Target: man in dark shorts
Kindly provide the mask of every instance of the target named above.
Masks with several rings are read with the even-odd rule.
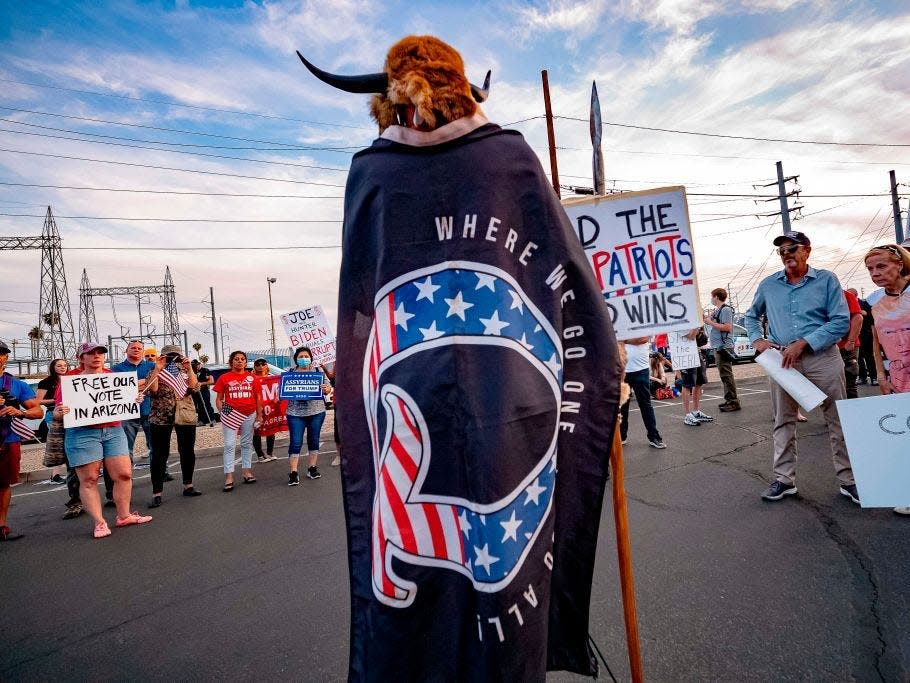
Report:
[[[683,386],[682,391],[683,404],[685,412],[684,424],[688,426],[699,426],[704,422],[712,422],[714,418],[700,411],[700,402],[703,386],[706,382],[706,372],[703,352],[699,348],[698,355],[700,363],[698,367],[681,370],[681,374]],[[686,337],[694,340],[698,332],[698,328],[688,333]]]
[[[40,419],[44,413],[39,402],[31,388],[24,382],[4,371],[11,350],[0,341],[0,399],[0,542],[16,540],[22,537],[21,533],[13,533],[6,524],[11,498],[11,486],[19,482],[20,452],[21,437],[16,432],[13,420],[32,419]]]

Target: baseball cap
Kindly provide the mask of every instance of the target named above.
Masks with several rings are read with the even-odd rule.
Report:
[[[103,345],[99,343],[93,342],[84,342],[80,347],[78,354],[79,356],[97,349],[104,353],[107,353],[107,348]]]
[[[166,345],[162,347],[160,355],[165,356],[172,354],[182,354],[181,348],[176,345]]]
[[[788,240],[800,245],[811,246],[811,243],[809,239],[804,233],[797,231],[791,231],[778,236],[773,241],[773,246],[780,246],[783,242]]]
[[[11,352],[9,348],[4,342],[0,342],[0,355],[7,355],[11,353]]]

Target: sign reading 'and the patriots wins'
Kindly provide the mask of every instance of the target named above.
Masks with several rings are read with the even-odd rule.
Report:
[[[352,615],[350,677],[355,680],[498,679],[541,680],[549,668],[592,674],[596,668],[587,645],[588,613],[595,548],[611,438],[618,408],[619,364],[607,309],[580,246],[533,153],[518,134],[487,124],[444,144],[416,148],[382,139],[354,157],[346,192],[338,343],[337,410],[345,456],[342,466],[351,565]]]

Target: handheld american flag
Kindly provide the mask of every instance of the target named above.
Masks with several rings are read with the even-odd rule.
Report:
[[[10,424],[11,430],[21,438],[27,441],[32,440],[36,438],[34,433],[25,423],[21,418],[13,417]]]
[[[168,363],[162,370],[158,376],[158,380],[164,383],[179,398],[185,397],[188,391],[187,381],[188,377],[176,363]]]
[[[221,416],[221,424],[235,431],[239,432],[243,424],[250,416],[239,411],[226,404],[222,404],[220,416]]]

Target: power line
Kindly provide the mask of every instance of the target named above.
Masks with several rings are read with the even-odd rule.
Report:
[[[10,79],[0,78],[0,82],[6,82],[14,84],[98,96],[164,105],[169,106],[204,111],[209,111],[267,119],[326,126],[348,128],[358,130],[370,130],[363,127],[343,124],[309,120],[270,114],[266,114],[236,110],[185,104],[169,101],[84,90],[51,85],[19,81]]]
[[[71,247],[60,247],[66,251],[165,251],[169,252],[184,251],[204,252],[209,251],[273,251],[319,249],[340,249],[342,245],[284,245],[282,246],[226,246],[220,247],[216,246],[196,247]]]
[[[45,189],[56,189],[86,191],[95,191],[129,193],[139,193],[172,195],[232,197],[249,198],[280,198],[303,199],[344,199],[343,195],[298,195],[276,194],[237,193],[165,190],[160,190],[129,188],[117,188],[61,185],[46,184],[20,183],[5,181],[0,181],[0,186],[31,187]],[[28,206],[42,206],[36,204]]]
[[[361,146],[341,147],[310,147],[275,141],[254,139],[181,129],[153,126],[145,124],[131,123],[71,115],[67,115],[42,111],[14,108],[0,105],[0,110],[28,113],[46,116],[128,127],[200,136],[205,137],[263,144],[277,145],[287,149],[330,151],[340,152],[351,154],[351,150],[360,150]]]
[[[703,132],[645,126],[604,121],[601,126],[606,126],[666,133],[727,139],[795,144],[831,146],[901,148],[910,147],[910,144],[898,143],[880,143],[840,142],[774,138],[768,138]],[[562,116],[554,116],[555,119],[562,119],[581,122],[588,124],[590,120],[581,118]]]
[[[275,161],[225,155],[219,155],[196,151],[170,149],[145,145],[135,145],[104,140],[90,140],[74,137],[12,130],[0,127],[0,132],[33,136],[50,139],[59,139],[99,145],[104,145],[136,149],[143,149],[161,152],[219,159],[244,161],[254,163],[266,164],[340,172],[347,172],[346,168],[331,167],[280,161]],[[172,144],[170,143],[157,143],[161,144]]]
[[[318,224],[333,223],[341,223],[341,220],[299,219],[225,219],[203,218],[151,218],[147,217],[91,216],[63,215],[55,214],[56,218],[77,220],[130,221],[155,222],[180,222],[203,223],[284,223],[292,224],[301,223],[314,223]],[[0,216],[39,218],[44,214],[20,214],[0,212]]]
[[[46,157],[126,166],[144,168],[210,175],[277,182],[342,188],[344,185],[306,181],[235,174],[220,172],[153,165],[73,156],[0,148],[0,152],[4,152]]]

